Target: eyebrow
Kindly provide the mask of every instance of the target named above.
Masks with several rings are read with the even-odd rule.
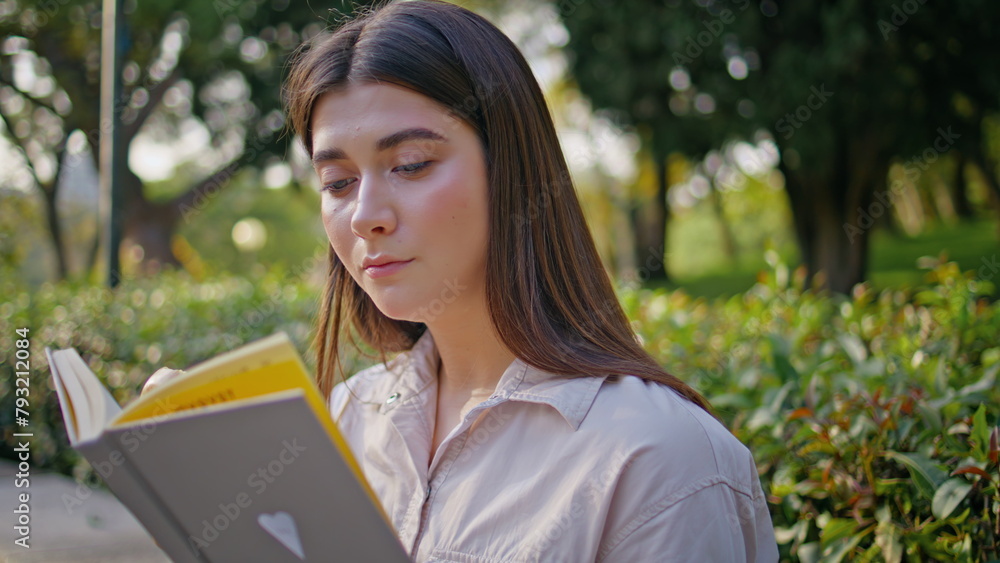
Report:
[[[403,130],[393,133],[378,140],[375,145],[377,151],[381,152],[388,150],[408,141],[415,140],[426,140],[438,142],[447,142],[447,139],[441,135],[429,129],[417,127]],[[314,165],[325,161],[346,159],[346,153],[341,149],[335,147],[319,150],[313,155],[312,160]]]

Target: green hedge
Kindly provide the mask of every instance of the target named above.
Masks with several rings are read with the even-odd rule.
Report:
[[[878,293],[859,285],[851,297],[824,296],[802,291],[782,265],[764,276],[751,291],[724,301],[693,300],[683,294],[640,291],[623,296],[627,311],[650,350],[667,366],[709,396],[720,415],[755,454],[769,499],[783,560],[814,561],[987,561],[996,560],[1000,503],[996,423],[1000,412],[1000,306],[979,296],[992,294],[993,287],[945,262],[928,273],[928,286],[911,291],[889,290]]]
[[[87,463],[69,448],[59,406],[49,374],[44,348],[75,347],[123,405],[136,397],[148,376],[161,366],[184,368],[252,340],[283,330],[290,335],[312,370],[313,352],[310,346],[320,290],[302,279],[266,274],[254,279],[224,275],[199,284],[184,273],[166,273],[155,279],[128,281],[113,292],[101,287],[69,283],[44,285],[32,292],[16,285],[13,276],[6,276],[1,288],[9,300],[0,305],[0,348],[3,373],[0,379],[0,423],[5,429],[14,427],[14,342],[17,328],[30,328],[31,360],[30,422],[33,435],[32,452],[34,465],[89,479],[95,478]],[[5,443],[0,444],[0,457],[12,458],[13,439],[5,433]]]
[[[670,370],[707,394],[723,421],[754,451],[769,498],[783,561],[880,561],[919,560],[988,561],[997,559],[1000,499],[996,424],[1000,415],[1000,306],[981,296],[993,294],[993,286],[947,263],[934,265],[923,288],[877,292],[859,285],[851,297],[825,295],[801,289],[801,277],[780,265],[765,274],[751,291],[725,300],[695,299],[679,291],[621,290],[621,299],[648,349]],[[38,465],[93,481],[89,466],[69,449],[44,359],[43,347],[77,347],[123,403],[133,398],[149,374],[164,364],[180,368],[276,330],[286,330],[311,362],[309,344],[320,289],[304,281],[270,274],[254,279],[221,277],[200,284],[181,274],[169,274],[155,280],[129,282],[114,292],[72,284],[47,285],[30,292],[6,280],[3,290],[10,300],[0,305],[0,344],[4,372],[0,384],[0,424],[13,427],[13,341],[20,326],[31,329],[33,462]],[[11,457],[12,440],[8,437],[0,456]]]

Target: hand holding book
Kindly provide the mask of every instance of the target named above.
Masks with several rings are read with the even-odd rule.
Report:
[[[163,367],[148,378],[141,396],[123,409],[74,349],[46,350],[71,444],[88,459],[114,494],[131,510],[172,560],[180,562],[265,560],[270,561],[409,561],[390,521],[329,414],[328,407],[288,337],[280,332],[182,371]]]

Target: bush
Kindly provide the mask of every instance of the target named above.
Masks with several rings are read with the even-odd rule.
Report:
[[[722,419],[754,453],[769,500],[783,561],[910,560],[984,561],[997,559],[1000,499],[997,444],[1000,395],[996,381],[1000,366],[1000,305],[982,298],[994,289],[947,262],[932,266],[925,288],[876,292],[862,284],[850,297],[824,295],[802,289],[801,272],[793,276],[780,264],[762,275],[753,290],[726,300],[695,299],[680,291],[622,290],[620,297],[642,340],[662,364],[708,396]],[[127,282],[115,292],[73,284],[48,285],[31,292],[4,281],[4,294],[14,296],[0,307],[0,336],[4,375],[0,383],[0,424],[12,427],[14,329],[28,326],[32,345],[31,414],[33,464],[95,481],[87,464],[69,448],[42,349],[75,346],[123,404],[134,397],[148,375],[164,364],[181,368],[277,330],[286,330],[311,364],[310,342],[320,288],[301,280],[270,273],[255,279],[222,276],[200,284],[179,273],[147,281]],[[361,369],[362,361],[354,359],[347,370]],[[9,440],[0,455],[13,457]]]
[[[1000,516],[997,419],[1000,412],[1000,393],[996,381],[1000,365],[1000,309],[979,296],[992,293],[993,288],[947,263],[937,264],[929,274],[929,286],[910,291],[888,290],[878,293],[859,285],[851,297],[821,295],[801,291],[801,281],[789,284],[787,269],[780,265],[746,294],[711,303],[675,292],[626,291],[621,297],[642,338],[661,363],[705,393],[733,432],[754,451],[769,500],[783,561],[890,561],[911,560],[984,561],[997,559]]]

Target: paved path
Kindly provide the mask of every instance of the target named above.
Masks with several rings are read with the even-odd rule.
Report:
[[[16,465],[9,460],[0,460],[0,559],[0,563],[40,562],[53,563],[166,563],[170,561],[133,516],[112,494],[103,489],[79,487],[74,480],[61,474],[40,472],[32,468],[30,476],[30,488],[15,488]],[[14,529],[18,495],[25,492],[30,495],[30,549],[25,549],[15,544],[18,534]],[[85,497],[79,504],[75,504],[75,499]]]

